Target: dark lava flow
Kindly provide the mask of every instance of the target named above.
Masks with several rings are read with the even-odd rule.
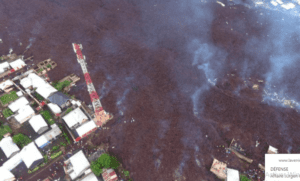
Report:
[[[251,87],[244,84],[244,79],[252,78],[265,80],[265,75],[270,69],[269,55],[274,51],[270,48],[261,53],[257,53],[255,42],[268,41],[267,34],[270,29],[267,18],[261,18],[255,10],[239,5],[227,6],[223,7],[216,3],[204,3],[192,1],[185,2],[177,1],[152,2],[128,0],[105,0],[101,1],[89,0],[82,1],[76,0],[22,1],[12,0],[0,3],[0,37],[3,41],[0,54],[7,54],[10,48],[20,55],[30,43],[32,44],[25,54],[26,57],[34,55],[34,64],[50,57],[58,63],[58,67],[49,74],[52,79],[59,79],[71,73],[75,73],[83,79],[71,92],[90,105],[90,101],[80,67],[70,44],[74,42],[83,44],[83,54],[87,57],[88,68],[105,110],[114,114],[114,119],[105,125],[110,128],[104,130],[92,140],[96,144],[109,143],[111,153],[117,156],[136,181],[153,180],[218,180],[209,170],[214,157],[223,161],[229,160],[230,167],[244,171],[251,168],[257,168],[258,163],[264,163],[264,155],[268,144],[278,148],[280,152],[286,152],[289,147],[291,152],[298,152],[299,136],[297,129],[299,125],[299,114],[293,109],[276,107],[262,102],[262,88],[266,85],[260,84],[260,90],[255,92]],[[255,160],[249,168],[244,168],[236,157],[226,154],[224,149],[216,146],[227,145],[234,138],[241,140],[248,156]],[[207,80],[217,78],[216,86],[212,86]],[[258,140],[262,143],[257,149],[254,143]],[[135,121],[131,122],[132,117]]]

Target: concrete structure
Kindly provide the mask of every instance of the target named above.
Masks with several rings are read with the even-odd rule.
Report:
[[[90,120],[92,121],[89,121],[83,124],[79,127],[76,130],[77,133],[79,137],[78,139],[77,137],[75,141],[79,140],[78,141],[82,138],[85,137],[97,129],[97,126],[94,121]]]
[[[34,143],[35,142],[32,142],[30,143],[22,149],[20,153],[21,157],[28,169],[32,169],[34,168],[42,162],[43,162],[43,157],[42,155]]]
[[[2,167],[3,167],[8,170],[10,171],[11,170],[18,166],[22,161],[22,157],[21,157],[20,153],[18,153],[12,157],[4,163]]]
[[[8,106],[11,111],[14,112],[18,111],[19,109],[29,104],[29,101],[24,97],[22,97],[13,102]]]
[[[61,92],[55,92],[51,94],[48,98],[48,100],[52,103],[56,104],[57,105],[61,108],[63,109],[64,108],[67,106],[68,102],[71,98]]]
[[[10,136],[3,138],[0,142],[0,146],[7,158],[10,158],[19,152],[20,150],[16,144],[15,144]]]
[[[115,171],[112,169],[103,169],[102,178],[103,176],[104,181],[117,181],[118,179],[118,178]]]
[[[226,172],[227,164],[219,161],[218,160],[214,158],[210,171],[215,174],[218,178],[222,179],[226,179]]]
[[[84,114],[80,108],[76,108],[76,109],[72,111],[65,116],[64,115],[63,119],[66,123],[70,129],[76,128],[75,127],[80,125],[88,120],[88,117]]]
[[[67,160],[64,163],[64,167],[63,167],[66,174],[68,174],[71,178],[73,180],[84,174],[84,173],[90,166],[90,164],[84,154],[82,150],[81,150],[75,154]]]
[[[60,114],[62,112],[61,108],[57,105],[52,103],[48,103],[47,105],[52,112],[56,115],[56,114]]]
[[[269,147],[267,153],[270,154],[278,154],[278,149],[269,145]]]
[[[3,167],[0,167],[0,181],[12,181],[16,180],[14,175],[8,170]]]
[[[36,115],[32,117],[29,121],[30,125],[33,127],[34,131],[38,133],[39,134],[40,134],[47,130],[48,129],[48,125],[42,116],[39,114],[40,115]]]
[[[239,171],[234,169],[228,168],[227,169],[227,176],[226,181],[240,181],[239,175]]]
[[[25,66],[26,66],[25,62],[21,59],[18,59],[9,63],[11,67],[15,70],[21,69]]]
[[[29,119],[34,115],[35,115],[35,114],[34,110],[29,106],[31,105],[27,105],[23,107],[18,110],[18,114],[14,116],[17,121],[21,124],[28,120]]]

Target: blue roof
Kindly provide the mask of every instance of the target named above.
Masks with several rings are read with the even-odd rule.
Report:
[[[48,98],[50,102],[56,104],[61,107],[61,106],[67,102],[67,101],[71,99],[66,95],[61,92],[56,92],[54,93],[50,96]]]

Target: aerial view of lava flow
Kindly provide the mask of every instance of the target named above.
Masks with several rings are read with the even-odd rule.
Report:
[[[7,54],[10,48],[19,55],[25,51],[24,56],[34,56],[33,63],[50,58],[57,62],[58,68],[49,74],[51,78],[57,79],[74,72],[81,77],[81,83],[70,91],[88,104],[91,104],[80,67],[76,60],[71,44],[76,41],[84,46],[83,53],[86,57],[90,73],[105,110],[113,114],[114,118],[92,139],[94,144],[109,143],[110,152],[119,159],[135,181],[155,180],[162,181],[176,181],[219,180],[210,170],[214,157],[256,180],[263,177],[257,166],[260,162],[264,166],[265,156],[269,145],[276,147],[280,153],[300,153],[300,117],[299,112],[300,92],[299,70],[300,62],[300,28],[299,13],[300,5],[296,2],[288,4],[284,1],[230,0],[209,1],[205,0],[167,0],[163,1],[137,0],[33,0],[27,1],[11,0],[0,2],[0,50],[2,54]],[[254,161],[250,164],[245,164],[226,150],[233,138],[239,141],[245,151],[245,155]]]

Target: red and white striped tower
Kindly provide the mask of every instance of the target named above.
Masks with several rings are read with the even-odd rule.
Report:
[[[82,45],[73,43],[72,45],[73,45],[74,52],[76,53],[78,62],[81,66],[84,75],[88,90],[95,113],[95,118],[94,120],[98,127],[103,125],[104,124],[110,119],[113,117],[107,113],[103,110],[103,108],[99,99],[99,97],[92,82],[92,81],[87,69],[85,60],[85,56],[81,54],[83,53],[81,52],[82,48]]]

